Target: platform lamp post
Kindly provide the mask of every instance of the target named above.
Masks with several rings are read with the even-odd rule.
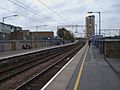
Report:
[[[3,26],[3,32],[4,30],[4,20],[7,18],[13,17],[17,17],[19,15],[9,15],[11,16],[6,16],[2,18]],[[3,34],[3,41],[5,37],[5,34]]]
[[[37,26],[36,27],[36,32],[37,32],[39,27],[48,26],[46,25],[39,25]]]
[[[87,12],[91,14],[94,13],[98,13],[99,15],[99,37],[101,34],[101,12]]]
[[[36,28],[36,33],[35,38],[37,41],[37,35],[38,37],[37,32],[39,27],[48,26],[46,25],[37,25]]]
[[[7,18],[12,17],[17,17],[19,15],[9,15],[11,16],[6,16],[2,18],[2,21],[4,24],[4,20]]]

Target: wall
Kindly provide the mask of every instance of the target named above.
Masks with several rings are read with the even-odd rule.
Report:
[[[23,40],[23,33],[21,32],[11,32],[11,40]]]
[[[38,48],[42,47],[51,46],[55,45],[53,41],[50,40],[48,41],[36,40],[38,41],[24,40],[10,40],[12,41],[9,40],[7,41],[0,41],[0,52],[8,51],[21,50],[23,49],[23,45],[26,46],[26,45],[30,47],[31,48]],[[29,49],[29,48],[28,47],[28,49]]]
[[[104,49],[105,53],[104,51],[106,57],[120,57],[120,41],[112,41],[108,42],[105,42],[104,47],[105,47]]]

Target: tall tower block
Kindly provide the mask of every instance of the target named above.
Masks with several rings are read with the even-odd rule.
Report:
[[[88,39],[92,36],[95,35],[95,16],[93,15],[91,16],[87,16],[86,19],[86,36]]]

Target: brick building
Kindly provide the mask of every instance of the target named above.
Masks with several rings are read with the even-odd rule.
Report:
[[[50,39],[54,37],[54,33],[51,31],[43,31],[39,32],[31,32],[31,34],[30,35],[32,40],[46,40]]]
[[[20,30],[22,31],[11,32],[11,40],[30,40],[30,31],[28,30]]]

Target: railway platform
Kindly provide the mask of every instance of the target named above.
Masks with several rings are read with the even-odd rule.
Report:
[[[55,46],[50,46],[48,47],[44,47],[38,48],[28,49],[20,50],[10,51],[0,52],[0,59],[8,57],[13,57],[14,56],[23,54],[32,52],[41,51],[46,49],[53,48]]]
[[[59,47],[64,46],[70,45],[75,43],[69,43],[71,44],[59,45],[52,46],[44,47],[36,48],[28,49],[18,50],[10,51],[0,52],[0,60],[6,58],[17,56],[25,54],[37,52],[50,49]]]
[[[111,60],[107,58],[104,57],[104,55],[99,53],[99,50],[92,45],[90,47],[86,44],[69,62],[49,81],[41,90],[120,90],[120,78],[118,73],[120,72],[120,59],[116,59],[116,61],[113,57]]]

